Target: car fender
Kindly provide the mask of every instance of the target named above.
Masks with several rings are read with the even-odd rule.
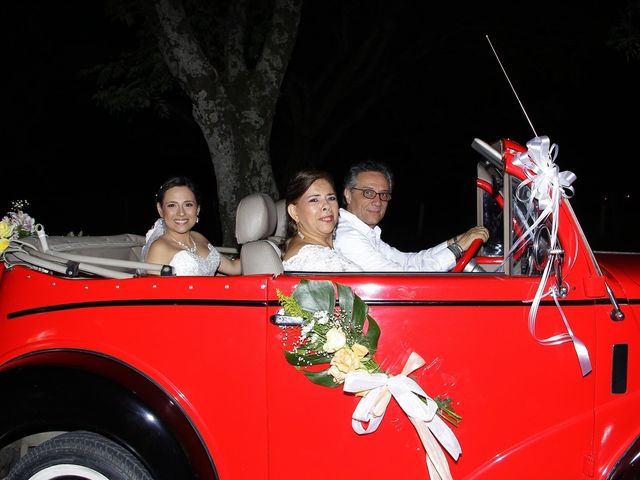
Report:
[[[195,428],[177,402],[149,378],[135,369],[113,358],[86,351],[57,349],[31,353],[4,364],[0,369],[0,410],[12,414],[0,416],[0,447],[31,434],[50,431],[91,430],[119,443],[138,457],[158,480],[182,478],[216,479],[217,475],[213,462]]]

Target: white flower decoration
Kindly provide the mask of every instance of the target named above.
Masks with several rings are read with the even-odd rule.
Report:
[[[341,329],[333,327],[327,332],[326,336],[327,340],[323,346],[323,350],[328,353],[332,353],[337,351],[344,347],[346,343],[346,338],[345,334]]]

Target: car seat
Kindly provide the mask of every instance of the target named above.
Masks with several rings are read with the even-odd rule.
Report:
[[[281,199],[275,202],[276,216],[276,224],[275,231],[268,239],[276,244],[282,250],[287,237],[287,233],[288,217],[286,209],[286,203],[285,199]]]
[[[268,239],[274,232],[276,228],[277,218],[275,203],[271,197],[262,193],[256,193],[245,196],[238,204],[236,215],[236,239],[240,247],[240,261],[243,275],[271,273],[276,275],[283,272],[282,255],[280,248],[276,243]]]

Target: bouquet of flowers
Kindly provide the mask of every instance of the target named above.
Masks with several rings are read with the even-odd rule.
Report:
[[[381,331],[378,324],[368,312],[368,305],[355,294],[350,287],[326,280],[313,280],[302,279],[289,297],[277,289],[278,298],[286,315],[302,318],[301,330],[291,349],[284,352],[286,360],[300,370],[311,382],[328,387],[343,385],[344,391],[362,397],[352,417],[352,428],[359,434],[373,433],[380,423],[391,397],[395,398],[413,423],[427,453],[427,463],[431,478],[438,479],[451,478],[446,458],[435,440],[439,441],[456,461],[462,450],[454,434],[442,419],[456,426],[461,418],[452,408],[450,399],[430,398],[415,381],[409,378],[408,374],[424,365],[424,361],[415,351],[411,354],[402,372],[394,376],[382,371],[374,357]]]
[[[336,298],[333,284],[329,281],[311,281],[303,279],[290,297],[277,290],[277,295],[286,313],[291,316],[301,317],[303,321],[300,335],[292,350],[284,352],[288,362],[297,367],[305,367],[315,365],[329,364],[328,368],[319,372],[306,369],[301,370],[312,382],[329,387],[336,387],[343,383],[347,373],[356,371],[377,372],[381,369],[372,356],[376,352],[380,330],[374,319],[367,314],[367,305],[349,288],[343,285],[337,284],[339,305],[335,304]],[[365,317],[368,321],[368,330],[364,334]]]
[[[10,241],[29,236],[35,233],[36,229],[36,224],[34,219],[22,210],[29,202],[20,200],[12,202],[11,209],[0,221],[0,254],[8,248]]]

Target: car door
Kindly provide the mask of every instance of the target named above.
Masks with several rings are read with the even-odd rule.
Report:
[[[521,183],[512,165],[507,175],[499,157],[490,156],[491,161],[478,164],[478,222],[488,227],[492,235],[470,267],[460,274],[387,274],[281,275],[269,283],[269,315],[278,312],[277,289],[289,295],[301,278],[328,279],[351,287],[367,304],[381,331],[375,357],[385,372],[397,376],[412,352],[419,354],[426,364],[410,374],[429,396],[449,398],[462,420],[453,430],[463,449],[457,463],[447,456],[454,478],[554,478],[581,478],[593,474],[594,374],[581,371],[574,341],[545,345],[544,340],[566,334],[568,329],[585,345],[593,368],[596,364],[596,332],[594,327],[593,298],[584,279],[594,272],[571,210],[564,207],[555,213],[560,224],[555,258],[550,253],[550,220],[536,224],[530,201],[518,188]],[[392,399],[377,431],[359,436],[352,427],[351,417],[361,397],[343,393],[342,387],[328,388],[311,383],[301,372],[285,361],[283,352],[299,334],[299,327],[284,327],[270,323],[267,330],[267,378],[270,478],[323,478],[327,476],[417,479],[427,478],[426,455],[415,429],[397,402]],[[563,289],[556,302],[548,295],[538,299],[536,313],[530,317],[532,302],[542,282],[544,294],[554,281]],[[544,277],[545,265],[558,259],[548,280]]]
[[[454,432],[463,450],[457,463],[448,458],[454,478],[579,478],[592,451],[593,407],[593,376],[582,377],[572,343],[546,347],[536,342],[528,330],[529,298],[537,286],[536,277],[509,277],[498,274],[476,274],[368,275],[364,274],[306,277],[328,279],[349,286],[366,302],[381,331],[376,359],[385,371],[393,375],[399,374],[412,351],[420,354],[426,364],[411,375],[430,397],[443,396],[451,399],[462,420]],[[328,388],[311,383],[301,372],[285,361],[283,350],[300,331],[297,327],[281,327],[270,322],[267,332],[267,381],[270,478],[326,478],[327,474],[339,479],[352,477],[426,479],[425,454],[412,423],[394,400],[390,402],[381,426],[373,434],[359,435],[352,430],[351,416],[361,398],[343,392],[342,387]],[[592,315],[587,306],[575,301],[563,307],[576,335],[591,349],[596,342]],[[538,333],[541,337],[557,333],[564,326],[554,302],[544,302],[537,315]],[[270,315],[278,312],[276,288],[289,295],[302,276],[283,275],[269,283]]]

